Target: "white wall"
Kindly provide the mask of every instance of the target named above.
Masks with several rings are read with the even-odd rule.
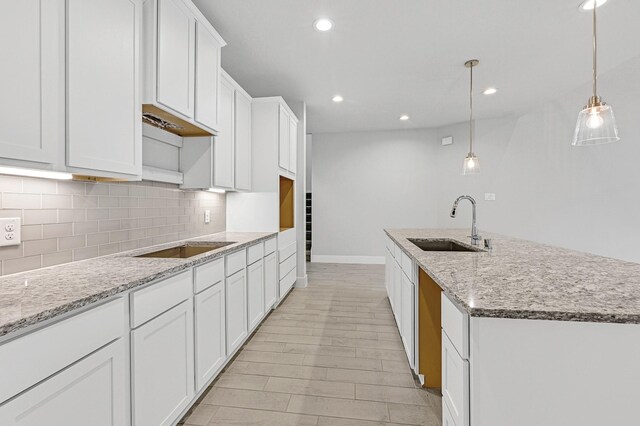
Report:
[[[530,111],[517,117],[476,121],[476,151],[481,163],[481,174],[477,176],[462,176],[462,161],[468,150],[468,122],[432,130],[343,134],[314,134],[313,159],[313,255],[332,256],[383,256],[382,227],[471,227],[471,207],[465,202],[460,206],[456,220],[449,217],[451,205],[457,196],[468,193],[478,200],[478,223],[480,229],[640,263],[640,227],[637,219],[640,213],[640,56],[600,76],[598,89],[606,102],[613,106],[622,140],[615,144],[582,148],[572,147],[570,143],[578,113],[590,95],[590,84],[586,83],[559,96],[554,102],[531,107]],[[440,137],[454,135],[453,146],[440,146]],[[485,192],[496,193],[496,202],[483,201]],[[500,103],[500,92],[492,99]]]
[[[435,132],[431,130],[321,134],[313,134],[313,179],[312,261],[369,262],[380,262],[384,260],[382,228],[415,227],[433,227],[437,225],[437,214],[433,207],[437,200],[435,146]]]
[[[455,140],[452,146],[438,147],[439,204],[437,224],[441,227],[469,227],[471,206],[460,206],[458,219],[448,217],[450,205],[459,194],[468,193],[478,199],[478,222],[481,229],[640,263],[640,229],[637,218],[640,212],[640,111],[638,104],[640,93],[640,56],[599,77],[599,90],[605,100],[614,108],[621,138],[619,143],[592,147],[572,147],[570,143],[578,113],[590,94],[590,85],[586,84],[517,118],[494,120],[481,120],[476,123],[477,147],[475,151],[481,162],[481,174],[473,177],[460,175],[462,160],[468,149],[467,124],[438,129],[438,136],[453,135]],[[484,192],[496,193],[496,202],[484,201]]]

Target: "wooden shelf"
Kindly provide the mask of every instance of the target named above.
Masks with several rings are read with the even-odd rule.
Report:
[[[285,230],[294,228],[294,187],[295,181],[280,175],[279,182],[280,204],[280,210],[279,214],[280,220],[280,230],[281,232]]]

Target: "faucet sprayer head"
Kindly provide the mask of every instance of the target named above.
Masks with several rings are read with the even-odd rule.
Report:
[[[456,211],[459,203],[455,202],[452,207],[451,214],[450,212],[450,217],[455,218],[456,216]]]

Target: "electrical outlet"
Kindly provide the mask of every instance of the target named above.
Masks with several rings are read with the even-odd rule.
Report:
[[[18,216],[14,218],[0,218],[0,246],[4,246],[21,245],[21,220]]]
[[[496,200],[496,196],[495,193],[485,193],[485,201],[494,201]]]
[[[209,224],[210,222],[210,210],[205,210],[204,217],[204,222],[205,224]]]

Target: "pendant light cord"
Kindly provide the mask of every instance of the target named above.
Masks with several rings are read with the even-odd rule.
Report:
[[[470,104],[470,122],[469,126],[470,148],[470,153],[473,153],[473,133],[472,128],[473,124],[473,69],[474,65],[472,64],[471,63],[470,70],[470,94],[469,98]]]
[[[597,22],[596,18],[597,0],[593,0],[594,4],[593,5],[593,12],[592,16],[593,20],[593,97],[595,98],[597,95]]]

